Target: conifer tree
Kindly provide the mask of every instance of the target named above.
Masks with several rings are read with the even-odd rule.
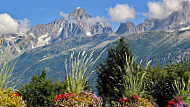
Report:
[[[103,98],[105,106],[110,106],[108,105],[112,102],[110,101],[118,101],[119,98],[122,98],[122,93],[123,95],[125,81],[123,78],[123,76],[127,74],[125,71],[126,57],[129,62],[130,63],[133,59],[133,54],[132,54],[128,44],[124,40],[124,38],[121,38],[115,49],[111,47],[108,50],[108,56],[104,61],[103,63],[100,63],[100,66],[96,68],[98,69],[96,70],[98,77],[97,82],[98,94]]]

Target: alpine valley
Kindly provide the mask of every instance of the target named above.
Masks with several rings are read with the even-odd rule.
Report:
[[[130,22],[121,23],[117,31],[115,32],[110,24],[106,20],[102,20],[95,18],[91,17],[85,10],[79,7],[74,10],[69,16],[59,19],[47,24],[39,24],[33,27],[28,30],[26,35],[18,34],[12,34],[6,35],[4,42],[5,46],[10,45],[17,43],[23,39],[27,36],[31,37],[31,38],[28,44],[28,50],[18,59],[19,63],[16,66],[15,71],[16,71],[15,75],[20,75],[23,71],[27,70],[23,75],[21,79],[23,83],[29,82],[32,76],[40,73],[42,69],[46,69],[48,78],[53,78],[54,81],[60,79],[60,81],[64,81],[65,72],[64,63],[66,58],[69,58],[71,52],[75,51],[76,55],[80,51],[85,51],[90,52],[94,50],[94,57],[98,56],[102,50],[107,49],[111,46],[114,47],[116,43],[119,38],[124,37],[126,41],[130,44],[130,48],[134,54],[136,61],[140,63],[141,59],[144,65],[148,61],[152,60],[151,65],[159,64],[163,66],[169,63],[170,60],[177,61],[181,60],[185,57],[190,60],[190,2],[186,1],[187,2],[182,2],[182,9],[174,12],[168,17],[164,19],[152,19],[148,18],[142,24],[136,25]],[[107,54],[106,50],[98,62],[103,60]],[[95,80],[96,76],[94,75],[91,82]]]

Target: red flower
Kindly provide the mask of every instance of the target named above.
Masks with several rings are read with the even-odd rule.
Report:
[[[122,100],[126,101],[124,102],[127,102],[129,100],[126,98]]]
[[[75,93],[67,93],[66,96],[70,96],[75,95]]]
[[[177,97],[177,99],[181,100],[183,98],[181,97]]]
[[[58,100],[54,99],[53,98],[53,102],[56,102]]]
[[[18,93],[14,93],[15,96],[19,96],[19,94]]]
[[[167,103],[169,104],[173,104],[175,103],[171,100],[171,101]]]
[[[61,100],[65,98],[65,95],[64,94],[61,94],[57,95],[55,99],[57,99],[55,100],[61,99]]]
[[[122,105],[124,103],[124,99],[122,98],[119,99],[119,100],[121,103]]]
[[[138,95],[135,95],[134,98],[138,100],[136,101],[139,101],[139,99]]]
[[[174,105],[177,105],[178,103],[179,102],[174,102]]]

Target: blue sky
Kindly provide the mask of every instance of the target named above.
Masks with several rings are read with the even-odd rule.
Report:
[[[10,15],[13,19],[18,20],[22,20],[26,18],[30,21],[29,23],[31,27],[37,24],[44,24],[49,23],[57,19],[61,18],[60,13],[61,12],[70,14],[68,13],[72,12],[76,7],[80,6],[90,14],[90,15],[94,17],[99,16],[108,19],[110,18],[108,12],[108,11],[110,7],[114,8],[117,4],[125,4],[134,9],[136,13],[135,18],[133,19],[129,19],[131,18],[124,20],[126,21],[128,20],[133,22],[136,24],[142,23],[148,16],[143,16],[142,14],[148,13],[149,9],[147,4],[150,2],[158,2],[158,1],[162,2],[162,0],[0,0],[1,1],[0,6],[0,14],[6,13]],[[116,30],[118,27],[120,22],[110,22],[114,29]],[[171,1],[173,0],[169,0],[167,1]]]

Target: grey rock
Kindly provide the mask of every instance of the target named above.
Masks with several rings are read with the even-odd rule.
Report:
[[[121,34],[125,33],[126,34],[140,33],[148,31],[169,31],[169,32],[173,31],[177,31],[190,28],[190,1],[185,1],[181,2],[182,9],[178,10],[179,11],[174,11],[170,16],[164,19],[158,19],[148,18],[142,23],[136,26],[134,26],[134,24],[129,22],[125,23],[121,23],[120,27],[119,28],[116,32],[116,33]]]
[[[33,27],[28,31],[28,35],[34,36],[33,37],[31,44],[32,48],[40,47],[45,45],[54,43],[62,40],[67,38],[76,37],[82,37],[91,36],[104,33],[110,34],[114,32],[112,27],[106,22],[91,22],[92,18],[93,19],[84,9],[80,8],[76,8],[73,12],[71,12],[69,16],[66,18],[62,18],[58,20],[56,20],[48,24],[39,24]]]

